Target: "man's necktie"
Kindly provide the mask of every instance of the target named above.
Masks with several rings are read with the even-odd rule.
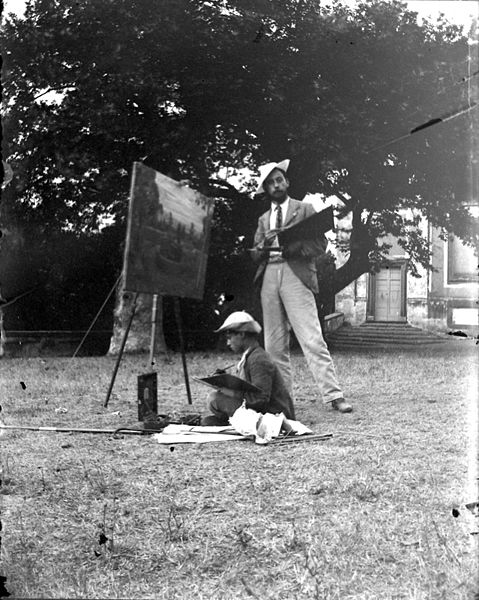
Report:
[[[276,229],[280,229],[282,225],[282,209],[281,205],[277,205],[276,210],[277,211],[276,218],[276,222],[275,227]]]

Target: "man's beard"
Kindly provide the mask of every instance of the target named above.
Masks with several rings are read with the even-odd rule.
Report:
[[[288,193],[286,192],[282,192],[281,195],[274,195],[274,193],[269,195],[269,199],[273,202],[277,204],[283,204],[286,200],[288,197]]]

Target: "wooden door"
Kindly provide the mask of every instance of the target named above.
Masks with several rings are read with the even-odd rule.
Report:
[[[403,279],[401,265],[390,265],[380,270],[376,275],[375,279],[376,283],[375,290],[375,305],[374,316],[375,320],[384,321],[400,321],[405,319],[401,317],[402,289],[402,283]]]

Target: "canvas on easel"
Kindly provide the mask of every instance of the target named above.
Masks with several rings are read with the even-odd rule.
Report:
[[[211,224],[215,202],[200,193],[136,161],[133,168],[130,196],[129,212],[124,259],[124,290],[129,291],[201,299],[203,295]]]

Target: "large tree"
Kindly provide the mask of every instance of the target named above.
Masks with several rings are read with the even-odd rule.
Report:
[[[246,168],[254,170],[260,162],[291,157],[292,194],[301,197],[308,191],[340,195],[354,216],[349,260],[330,277],[335,292],[379,263],[387,251],[383,236],[393,233],[410,254],[412,267],[429,264],[429,249],[419,226],[423,218],[471,243],[476,243],[465,201],[471,201],[468,185],[473,127],[477,125],[477,110],[466,111],[460,116],[426,128],[392,144],[385,144],[422,124],[472,106],[474,78],[468,77],[477,67],[471,60],[466,34],[444,21],[419,25],[415,14],[402,2],[369,1],[350,9],[337,2],[326,8],[317,0],[133,0],[29,0],[24,17],[8,17],[0,39],[4,57],[4,155],[13,166],[15,179],[4,192],[3,214],[31,229],[67,230],[78,235],[97,231],[106,220],[124,227],[131,165],[138,160],[175,178],[189,178],[199,190],[218,198],[204,314],[209,327],[214,303],[223,295],[244,307],[250,292],[251,266],[246,252],[263,203],[252,199],[252,186],[231,184],[227,177]],[[117,226],[119,247],[122,228]]]

